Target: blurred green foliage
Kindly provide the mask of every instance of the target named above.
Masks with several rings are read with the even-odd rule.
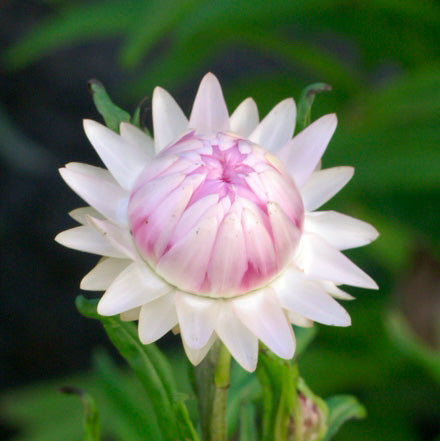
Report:
[[[415,245],[425,247],[437,258],[440,239],[440,53],[440,3],[427,0],[371,0],[367,2],[352,0],[274,0],[270,2],[256,2],[252,0],[226,0],[215,2],[204,0],[161,1],[117,0],[83,2],[67,1],[50,1],[52,13],[1,54],[2,64],[11,70],[18,70],[57,51],[94,40],[119,39],[118,60],[130,78],[118,92],[128,100],[137,101],[159,84],[174,93],[181,91],[200,78],[205,71],[237,63],[234,79],[223,83],[230,111],[246,96],[254,96],[262,116],[276,103],[287,96],[298,98],[303,87],[313,82],[322,81],[331,85],[334,92],[319,95],[313,113],[338,112],[339,127],[324,158],[324,167],[335,165],[352,165],[356,167],[355,179],[327,206],[371,222],[381,233],[380,239],[364,250],[348,253],[372,272],[381,287],[380,292],[366,295],[358,289],[360,299],[347,305],[354,324],[350,329],[320,328],[319,336],[301,359],[300,370],[314,391],[324,396],[340,393],[356,394],[369,410],[367,420],[346,426],[334,440],[376,441],[381,440],[415,441],[440,439],[439,350],[428,348],[411,329],[402,314],[387,312],[401,295],[395,283],[406,274]],[[5,394],[0,402],[5,416],[26,428],[13,439],[17,441],[67,441],[81,439],[80,408],[77,402],[57,394],[54,389],[61,383],[57,381]],[[136,379],[100,358],[90,374],[65,380],[93,393],[102,409],[102,425],[121,439],[129,436],[134,427],[124,419],[116,388],[124,386],[134,398],[127,406],[138,406],[141,401]],[[253,407],[242,407],[238,400],[231,407],[246,418],[253,419]],[[111,386],[108,378],[119,371],[120,386]],[[246,394],[253,388],[245,382],[239,382]],[[183,365],[178,355],[170,354],[179,366]],[[140,419],[149,409],[138,408]],[[243,434],[243,439],[252,439],[251,434]]]

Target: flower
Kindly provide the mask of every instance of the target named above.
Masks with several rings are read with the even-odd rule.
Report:
[[[295,350],[295,339],[291,324],[310,326],[314,321],[329,325],[348,326],[351,318],[335,299],[352,299],[337,286],[343,284],[375,289],[376,283],[342,254],[341,250],[365,245],[377,237],[376,229],[366,223],[332,211],[314,211],[339,191],[353,175],[353,167],[340,167],[318,170],[318,163],[338,123],[334,114],[323,116],[292,138],[296,119],[296,108],[293,99],[282,100],[260,123],[255,102],[249,97],[229,116],[218,79],[208,73],[200,83],[189,121],[171,96],[159,87],[154,90],[152,102],[154,140],[133,125],[121,123],[119,135],[97,122],[84,120],[84,130],[108,170],[80,163],[69,163],[59,171],[67,184],[90,205],[69,213],[82,225],[58,234],[56,241],[71,248],[104,256],[80,283],[83,290],[106,290],[98,305],[98,313],[107,316],[119,314],[123,320],[138,320],[139,339],[146,344],[154,342],[172,329],[180,330],[185,350],[191,362],[198,365],[218,336],[243,368],[253,372],[257,364],[259,339],[281,358],[291,358]]]

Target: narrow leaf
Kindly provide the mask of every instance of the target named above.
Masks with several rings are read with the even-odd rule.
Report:
[[[80,389],[74,387],[66,386],[59,389],[61,393],[78,395],[81,399],[83,404],[84,410],[84,418],[83,422],[84,428],[84,441],[100,441],[100,422],[97,408],[96,403],[92,395]]]
[[[337,395],[326,400],[329,411],[329,415],[327,424],[328,428],[327,434],[323,439],[323,441],[330,441],[342,425],[347,421],[351,419],[362,419],[366,417],[366,409],[355,397],[347,395]]]
[[[119,133],[119,126],[121,122],[130,122],[131,119],[129,114],[125,111],[113,103],[108,95],[104,86],[101,82],[95,79],[91,79],[88,83],[89,90],[93,97],[94,102],[97,109],[104,119],[107,126],[112,130]]]
[[[160,367],[154,364],[151,358],[151,352],[138,339],[136,328],[133,323],[127,322],[122,322],[118,317],[104,317],[97,314],[96,310],[97,300],[88,300],[81,296],[77,296],[76,303],[77,308],[84,316],[100,320],[104,327],[108,336],[123,357],[135,372],[151,400],[164,440],[171,441],[178,438],[177,423],[173,407],[173,399],[171,385],[168,378],[168,386],[165,387],[163,381],[163,373],[158,371],[160,371]]]
[[[311,120],[311,110],[316,94],[326,91],[331,91],[331,86],[327,84],[323,83],[315,83],[308,86],[302,91],[300,99],[298,104],[297,115],[297,123],[299,131],[303,130],[306,127],[310,124]]]

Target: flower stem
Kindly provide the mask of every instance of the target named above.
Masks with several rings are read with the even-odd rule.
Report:
[[[227,437],[226,414],[226,406],[230,375],[230,356],[229,352],[221,342],[217,341],[212,347],[207,355],[200,365],[195,368],[196,391],[197,391],[202,437],[203,441],[226,441]]]
[[[226,412],[227,395],[230,384],[230,366],[231,356],[224,344],[221,344],[219,350],[218,364],[217,365],[214,378],[215,390],[212,411],[212,418],[211,422],[212,426],[211,435],[211,441],[226,441],[227,437]]]

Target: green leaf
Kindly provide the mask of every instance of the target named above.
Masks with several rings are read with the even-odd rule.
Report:
[[[119,126],[121,122],[130,122],[132,117],[125,111],[113,103],[106,91],[104,85],[99,81],[95,79],[91,79],[88,83],[89,89],[93,97],[94,102],[97,109],[104,119],[107,126],[112,130],[119,133]]]
[[[153,361],[158,362],[157,352],[149,346],[144,345],[140,343],[135,326],[130,322],[122,322],[118,317],[104,317],[99,315],[96,311],[97,300],[88,300],[81,296],[77,296],[76,303],[77,308],[84,316],[100,320],[108,336],[119,352],[135,372],[148,395],[150,397],[161,432],[165,441],[173,441],[178,438],[177,420],[174,410],[173,402],[178,392],[174,390],[173,382],[170,381],[168,368],[163,371],[164,359],[160,359],[160,366],[155,365]]]
[[[311,109],[316,95],[322,92],[327,91],[332,91],[331,86],[325,83],[314,83],[305,88],[302,92],[298,105],[297,113],[297,117],[298,131],[301,131],[311,123]]]
[[[84,426],[84,441],[100,441],[100,422],[97,408],[96,403],[92,395],[80,389],[68,386],[63,386],[65,387],[60,388],[60,392],[67,394],[72,394],[80,396],[83,404],[84,410],[84,418],[83,422]]]
[[[431,349],[422,342],[411,329],[404,317],[401,313],[394,311],[387,314],[386,324],[389,335],[394,344],[406,355],[429,371],[435,380],[440,383],[440,352]]]
[[[93,368],[96,373],[97,381],[100,387],[104,393],[113,416],[116,420],[117,432],[122,438],[127,440],[138,439],[153,441],[162,441],[162,437],[158,423],[150,397],[144,393],[139,397],[134,397],[127,393],[127,375],[120,370],[106,352],[100,351],[93,354]]]
[[[257,440],[257,431],[255,423],[256,421],[256,416],[255,407],[252,403],[248,403],[243,405],[240,413],[240,426],[239,441],[253,441]]]
[[[200,3],[200,0],[181,0],[177,2],[174,0],[163,0],[158,2],[140,2],[138,8],[138,15],[135,21],[133,22],[128,34],[126,44],[121,53],[121,62],[124,66],[132,68],[139,64],[142,58],[146,56],[151,49],[166,33],[171,31],[175,26],[196,4]]]
[[[175,405],[174,408],[176,413],[178,424],[179,435],[179,439],[187,441],[200,441],[200,438],[190,418],[188,410],[184,403],[183,398],[175,401]]]
[[[84,4],[75,4],[56,14],[51,15],[39,23],[13,45],[5,50],[2,55],[3,64],[11,70],[17,70],[25,67],[57,49],[83,42],[112,37],[121,33],[128,28],[133,20],[137,15],[136,1],[130,0],[113,0],[115,1],[88,2]]]
[[[329,410],[329,415],[327,424],[328,428],[327,434],[323,439],[323,441],[330,441],[342,425],[347,421],[351,419],[362,419],[366,417],[366,409],[355,397],[347,395],[338,395],[325,400]]]

